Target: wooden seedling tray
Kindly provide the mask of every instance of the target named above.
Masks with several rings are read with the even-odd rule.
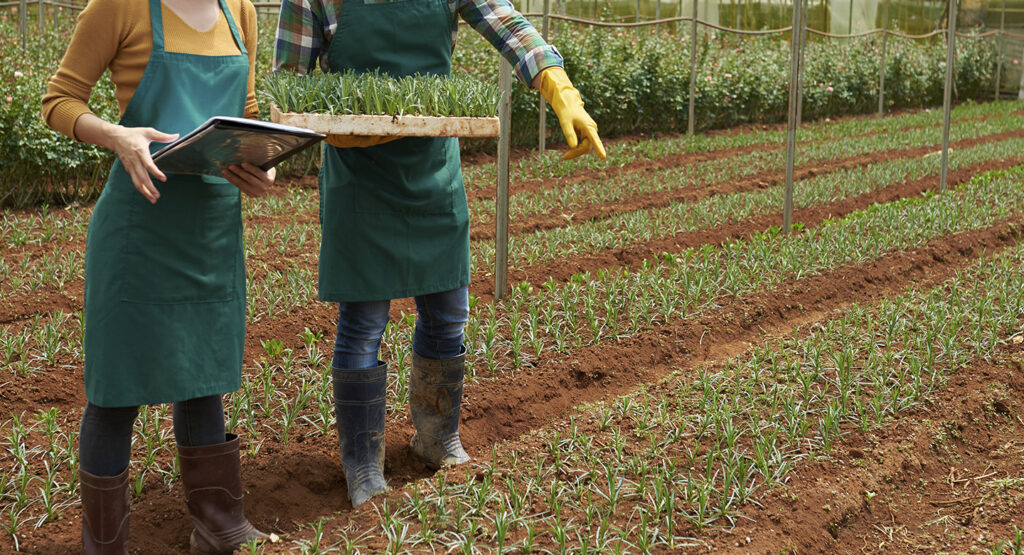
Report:
[[[497,137],[499,133],[499,117],[453,117],[369,115],[337,115],[306,113],[280,112],[276,105],[271,104],[271,122],[305,128],[319,133],[341,135],[418,137]]]

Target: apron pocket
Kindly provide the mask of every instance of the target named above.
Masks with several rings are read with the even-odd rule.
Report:
[[[165,183],[161,188],[162,196],[154,206],[143,201],[134,207],[135,225],[131,226],[122,259],[123,300],[131,302],[166,303],[220,302],[235,299],[242,252],[240,201],[238,194],[216,196],[210,185],[196,179],[197,183]]]
[[[353,192],[354,212],[369,214],[398,214],[411,216],[451,214],[454,209],[454,194],[457,176],[452,168],[458,168],[458,158],[453,163],[449,158],[452,139],[416,138],[407,138],[366,149],[351,149],[364,151],[355,155],[367,158],[356,165],[350,177],[355,184]]]

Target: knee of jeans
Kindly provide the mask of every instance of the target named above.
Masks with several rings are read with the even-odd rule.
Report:
[[[343,305],[339,312],[339,316],[335,346],[335,352],[347,354],[365,354],[375,352],[379,349],[382,336],[388,320],[388,314],[386,306],[383,310],[356,310],[348,309]]]

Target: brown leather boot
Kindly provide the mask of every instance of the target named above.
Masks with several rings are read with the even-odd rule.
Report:
[[[96,476],[80,469],[79,474],[83,517],[82,528],[82,543],[86,555],[120,555],[127,554],[126,548],[129,530],[130,497],[127,467],[120,475],[108,477]]]
[[[253,527],[244,516],[242,487],[241,483],[238,436],[228,433],[224,443],[197,447],[177,446],[187,507],[195,528],[190,538],[191,554],[231,553],[249,539],[265,539],[269,536]]]

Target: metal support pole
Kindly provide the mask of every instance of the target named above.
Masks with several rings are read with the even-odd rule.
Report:
[[[999,97],[1001,85],[1001,67],[1003,59],[1003,48],[1005,40],[1004,34],[1005,30],[1005,23],[1006,1],[1002,0],[1002,8],[1000,16],[1000,33],[998,38],[997,57],[997,68],[995,82],[994,100],[999,100]]]
[[[640,20],[640,0],[636,0],[635,7],[635,22],[639,22]]]
[[[44,30],[44,0],[38,0],[38,29],[41,35]]]
[[[656,12],[655,19],[661,19],[661,0],[657,0],[656,3]]]
[[[508,287],[509,196],[509,162],[510,156],[512,67],[502,56],[499,65],[499,80],[500,96],[499,109],[500,131],[498,145],[497,191],[496,198],[496,233],[495,256],[495,299],[500,300],[505,297]]]
[[[802,81],[803,69],[805,58],[805,48],[807,37],[807,20],[806,16],[808,12],[808,0],[802,0],[802,9],[799,47],[798,70],[797,75],[798,75],[796,123],[798,129],[802,123],[802,112],[803,94]]]
[[[21,44],[23,49],[27,49],[27,0],[20,0],[18,9],[19,15],[19,21],[21,37]]]
[[[803,24],[802,10],[803,4],[802,0],[793,0],[793,6],[789,95],[789,109],[787,131],[786,166],[784,197],[784,212],[783,233],[788,234],[792,231],[793,195],[794,168],[796,133],[798,123],[796,116],[799,92],[800,78],[800,69],[799,58],[801,49],[800,40],[800,30]]]
[[[689,90],[688,113],[688,129],[687,134],[692,137],[694,133],[695,107],[696,58],[697,44],[697,18],[698,0],[692,0],[691,44],[690,61],[690,77]]]
[[[879,84],[878,111],[878,117],[881,118],[884,114],[885,77],[886,73],[887,43],[889,20],[889,0],[885,0],[883,14],[883,29],[881,49],[880,71]]]
[[[950,0],[949,4],[950,8],[947,35],[947,62],[944,93],[943,142],[941,160],[940,189],[945,192],[947,184],[949,140],[951,101],[952,82],[954,74],[955,48],[956,15],[956,0]]]
[[[541,156],[545,155],[546,149],[546,101],[542,94],[539,99],[538,149]],[[549,32],[549,24],[550,0],[544,0],[543,7],[542,32],[542,36],[545,42],[548,42]]]
[[[849,14],[848,23],[848,34],[853,34],[852,26],[853,18],[852,19],[853,11],[853,6],[854,0],[850,0]]]

